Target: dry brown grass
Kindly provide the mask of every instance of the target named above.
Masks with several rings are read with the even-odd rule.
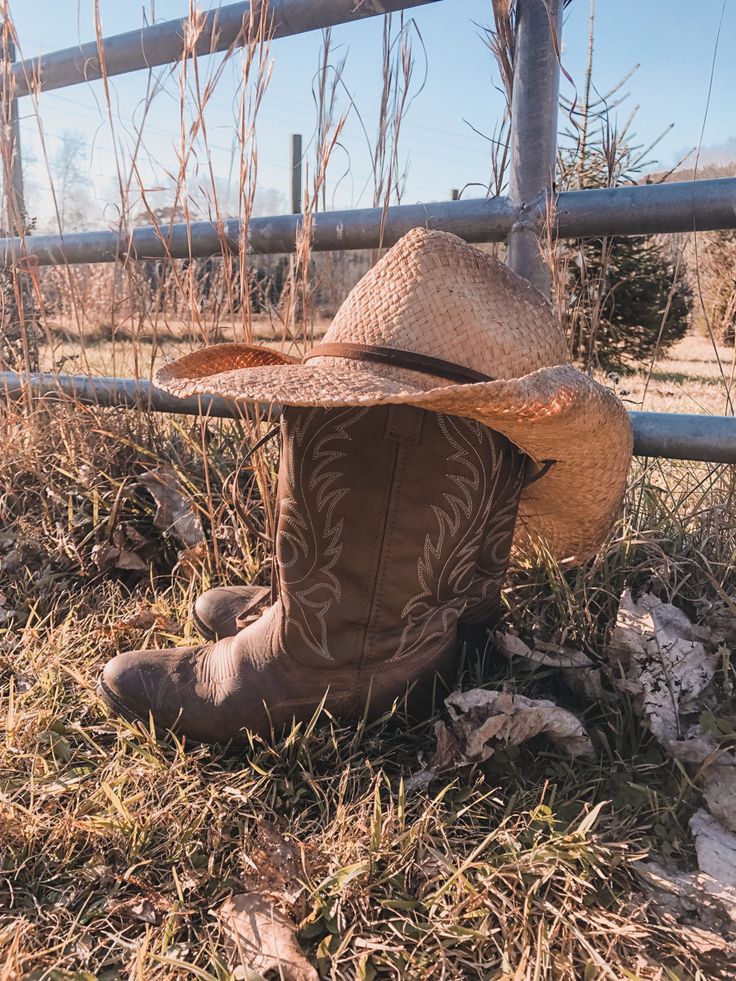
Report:
[[[403,784],[433,747],[432,718],[410,723],[399,711],[367,729],[344,727],[328,718],[239,752],[166,744],[140,728],[106,717],[93,688],[101,663],[120,650],[191,638],[188,611],[193,595],[212,581],[267,581],[267,515],[262,502],[275,474],[267,459],[241,474],[237,503],[227,490],[249,435],[236,425],[83,408],[73,405],[0,412],[5,453],[0,461],[0,705],[2,713],[0,752],[0,948],[5,979],[230,978],[211,911],[228,895],[267,880],[287,894],[301,942],[324,978],[429,978],[549,979],[553,981],[730,977],[728,965],[692,946],[677,924],[640,894],[635,863],[651,852],[688,865],[693,857],[686,823],[700,796],[690,774],[664,756],[625,702],[581,705],[551,676],[514,677],[493,652],[467,660],[461,684],[499,686],[562,700],[585,716],[598,753],[595,762],[570,762],[541,740],[443,777],[410,795]],[[598,659],[623,587],[646,588],[682,604],[703,623],[722,594],[734,595],[734,531],[723,503],[732,491],[728,469],[655,464],[634,475],[625,517],[595,564],[567,574],[543,562],[516,570],[506,594],[510,621],[521,631],[553,640],[563,635]],[[190,556],[153,526],[153,502],[135,481],[136,473],[162,460],[175,466],[206,526],[210,548]],[[144,557],[148,573],[100,572],[94,564],[95,544],[120,540]],[[274,835],[299,859],[287,869],[270,857]]]
[[[52,344],[42,349],[41,370],[50,371],[62,369],[69,373],[81,372],[97,375],[110,375],[113,364],[117,377],[131,377],[141,370],[145,376],[166,361],[187,353],[199,345],[192,337],[191,323],[178,318],[168,318],[165,325],[159,325],[155,331],[144,326],[133,335],[124,327],[112,329],[106,324],[85,325],[81,332],[67,321],[50,318],[48,328],[53,338]],[[304,345],[298,340],[284,342],[281,323],[269,314],[253,314],[252,319],[252,338],[254,342],[279,349],[296,356],[304,351]],[[225,316],[218,321],[216,340],[221,343],[240,340],[239,321]],[[309,320],[309,336],[316,341],[322,337],[330,322],[328,317],[316,312]]]

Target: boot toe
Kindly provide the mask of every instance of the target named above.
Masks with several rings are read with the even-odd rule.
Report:
[[[172,728],[181,712],[181,700],[177,694],[177,686],[171,682],[171,652],[153,651],[137,651],[118,655],[105,665],[98,680],[98,690],[104,702],[117,714],[131,721],[140,720],[147,724],[151,715],[157,727]]]

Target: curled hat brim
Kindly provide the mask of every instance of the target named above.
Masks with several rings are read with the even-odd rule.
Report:
[[[266,348],[248,345],[224,344],[202,349],[159,368],[154,383],[174,395],[182,397],[204,394],[257,403],[330,408],[387,404],[410,404],[426,410],[474,419],[501,433],[537,462],[555,461],[543,476],[523,490],[515,545],[524,553],[539,539],[557,559],[581,563],[595,553],[616,518],[625,491],[632,450],[632,432],[628,414],[615,394],[568,364],[542,368],[518,378],[468,384],[448,384],[411,371],[385,368],[333,358],[318,358],[303,364]]]

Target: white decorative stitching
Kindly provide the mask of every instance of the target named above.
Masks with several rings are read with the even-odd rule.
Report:
[[[491,506],[497,499],[497,486],[501,471],[497,445],[492,432],[477,422],[446,415],[438,415],[439,426],[454,450],[449,461],[460,466],[458,472],[446,475],[457,488],[457,494],[444,493],[446,508],[431,507],[438,526],[434,536],[426,535],[422,556],[417,563],[417,574],[420,591],[407,602],[402,611],[405,622],[397,650],[391,660],[405,658],[433,640],[446,634],[461,615],[468,602],[473,581],[477,574],[480,540],[486,529]],[[464,522],[466,526],[454,548],[443,558],[446,539],[452,540],[459,532]]]
[[[337,463],[347,457],[347,450],[335,445],[336,441],[351,441],[350,430],[368,410],[349,409],[343,412],[314,409],[306,413],[295,414],[285,443],[286,465],[284,469],[285,491],[279,523],[279,574],[284,594],[288,595],[297,612],[283,619],[297,629],[304,643],[315,653],[327,660],[335,660],[329,652],[327,618],[332,605],[341,599],[341,582],[331,571],[339,560],[343,547],[344,517],[335,518],[337,506],[350,491],[350,487],[339,484],[346,476]],[[290,579],[288,574],[304,559],[311,560],[298,578]],[[315,427],[314,422],[321,413],[323,422]],[[314,507],[304,504],[307,499],[314,502]]]

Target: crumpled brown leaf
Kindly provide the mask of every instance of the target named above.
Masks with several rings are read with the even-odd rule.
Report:
[[[699,809],[690,819],[689,826],[694,838],[699,868],[702,872],[711,876],[720,883],[736,889],[736,834],[723,827],[715,818],[704,809]]]
[[[617,620],[607,654],[619,670],[613,677],[618,688],[633,695],[640,711],[647,715],[652,733],[667,752],[683,761],[699,763],[718,748],[716,741],[697,724],[689,725],[683,716],[701,712],[701,696],[714,677],[717,664],[717,653],[706,649],[702,641],[703,631],[693,625],[684,612],[650,594],[643,594],[636,603],[627,589],[621,598]]]
[[[125,632],[131,630],[146,630],[155,629],[161,631],[172,632],[176,630],[178,625],[175,621],[152,609],[139,606],[130,613],[111,624],[111,631],[116,632]]]
[[[273,901],[263,894],[252,892],[233,896],[227,899],[217,913],[231,965],[239,965],[263,975],[270,971],[277,972],[277,976],[285,981],[318,981],[317,971],[306,958],[295,937],[294,925],[288,917],[274,907]]]
[[[154,521],[155,526],[174,535],[186,548],[191,548],[204,541],[205,537],[201,521],[174,468],[169,465],[163,465],[149,471],[138,478],[138,482],[151,494],[157,506]]]
[[[581,651],[561,645],[545,644],[535,644],[534,650],[516,635],[499,631],[494,634],[495,648],[511,661],[518,661],[533,667],[549,667],[560,670],[564,681],[571,690],[585,697],[595,700],[609,700],[612,694],[604,688],[601,672],[590,658]]]
[[[92,562],[96,565],[100,572],[106,572],[113,568],[117,569],[144,572],[148,569],[147,563],[135,552],[104,542],[94,546],[91,553]]]
[[[160,923],[165,915],[171,910],[171,903],[162,896],[151,894],[146,897],[131,898],[118,901],[108,901],[109,912],[124,919],[141,922],[151,925],[156,925]]]
[[[202,564],[207,560],[208,550],[206,541],[202,540],[195,546],[182,549],[178,554],[177,570],[189,579],[193,579],[201,572]]]
[[[248,891],[277,896],[293,910],[305,894],[305,868],[312,869],[317,856],[314,848],[296,842],[293,837],[285,837],[274,822],[262,819],[257,824],[249,841],[244,859],[246,866],[243,872],[244,883]],[[224,787],[222,793],[236,800],[242,800],[242,793],[236,788]]]
[[[450,727],[436,728],[439,754],[461,764],[488,760],[500,745],[511,743],[516,745],[543,733],[559,748],[573,756],[593,756],[593,745],[579,718],[549,700],[533,699],[503,691],[475,689],[469,691],[453,693],[444,701],[452,720]]]

